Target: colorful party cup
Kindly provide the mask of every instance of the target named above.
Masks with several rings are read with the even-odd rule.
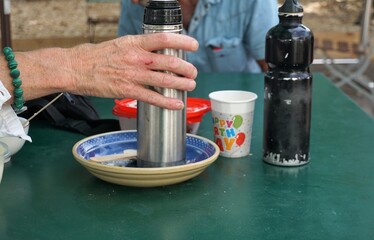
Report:
[[[225,90],[223,91],[218,91],[210,93],[209,96],[211,103],[213,123],[214,140],[220,149],[220,155],[224,157],[235,158],[243,157],[249,155],[250,149],[255,101],[258,98],[256,94],[248,91],[230,90]]]

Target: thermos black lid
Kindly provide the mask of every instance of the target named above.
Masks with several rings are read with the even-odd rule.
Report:
[[[149,2],[149,4],[145,9],[143,22],[144,24],[153,25],[171,25],[182,24],[182,13],[180,5],[178,1],[176,0],[154,0]]]
[[[279,14],[298,14],[303,13],[303,8],[299,3],[297,0],[286,0],[284,4],[278,9]]]

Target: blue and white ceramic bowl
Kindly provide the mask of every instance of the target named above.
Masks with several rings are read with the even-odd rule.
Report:
[[[97,177],[105,181],[122,185],[140,187],[153,187],[173,184],[185,181],[194,177],[202,172],[212,163],[217,159],[220,151],[217,145],[209,140],[199,136],[187,134],[186,143],[186,164],[178,166],[153,168],[136,168],[135,160],[113,161],[101,163],[90,161],[91,157],[104,156],[122,153],[124,150],[137,149],[137,133],[134,129],[127,131],[122,131],[112,132],[96,135],[83,139],[75,144],[72,150],[75,159],[90,172]]]

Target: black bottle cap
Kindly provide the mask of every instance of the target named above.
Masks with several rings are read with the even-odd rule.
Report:
[[[149,4],[145,9],[143,22],[144,24],[153,25],[173,25],[182,24],[182,13],[180,5],[178,1],[176,0],[154,0],[149,2]]]
[[[279,15],[286,15],[284,14],[291,15],[302,15],[303,11],[303,7],[299,3],[297,0],[286,0],[284,4],[278,9]]]

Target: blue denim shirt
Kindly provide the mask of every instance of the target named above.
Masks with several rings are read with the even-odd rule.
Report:
[[[188,35],[193,37],[198,40],[200,46],[198,51],[193,53],[187,53],[187,60],[193,64],[202,72],[260,72],[260,68],[256,62],[258,60],[264,59],[265,53],[265,39],[267,31],[278,23],[277,4],[277,0],[199,0],[189,26]],[[144,12],[144,8],[139,5],[131,3],[131,0],[122,0],[122,6],[118,32],[119,36],[130,34],[142,34],[142,20]]]

